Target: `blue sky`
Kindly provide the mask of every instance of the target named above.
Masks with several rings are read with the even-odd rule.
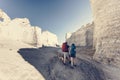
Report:
[[[42,28],[42,30],[47,30],[53,33],[55,33],[58,37],[60,43],[65,41],[65,33],[69,32],[73,32],[78,29],[83,25],[92,21],[92,14],[89,0],[0,0],[0,8],[6,12],[12,19],[15,18],[25,18],[25,17],[29,19],[32,26],[38,26]]]

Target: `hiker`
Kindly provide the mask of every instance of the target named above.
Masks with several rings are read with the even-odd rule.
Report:
[[[68,42],[66,42],[62,44],[62,51],[64,55],[63,59],[63,63],[66,64],[66,58],[69,59],[69,47],[67,43]]]
[[[75,64],[76,52],[76,47],[74,43],[71,45],[70,53],[71,65],[71,67],[76,66]]]

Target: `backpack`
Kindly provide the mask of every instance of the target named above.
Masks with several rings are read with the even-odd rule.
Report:
[[[65,43],[63,43],[62,48],[63,53],[64,52],[68,52],[68,45]]]

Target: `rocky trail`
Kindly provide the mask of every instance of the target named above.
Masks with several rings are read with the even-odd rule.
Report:
[[[104,73],[100,67],[101,66],[97,65],[99,63],[97,63],[90,58],[90,54],[85,55],[84,53],[87,52],[85,53],[90,53],[91,51],[91,55],[94,51],[86,50],[87,49],[82,49],[82,48],[78,50],[76,50],[82,54],[79,54],[78,52],[77,57],[77,66],[72,69],[71,68],[69,63],[65,65],[63,65],[62,61],[58,59],[57,54],[57,50],[58,52],[59,48],[49,47],[45,47],[43,48],[36,49],[34,48],[25,48],[21,49],[18,51],[24,59],[30,63],[32,65],[43,75],[46,80],[106,80],[105,77]]]

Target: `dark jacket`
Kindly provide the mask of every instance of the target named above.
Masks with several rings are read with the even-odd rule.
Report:
[[[71,47],[70,54],[76,54],[76,49],[75,51],[76,47],[75,44],[72,44]]]

